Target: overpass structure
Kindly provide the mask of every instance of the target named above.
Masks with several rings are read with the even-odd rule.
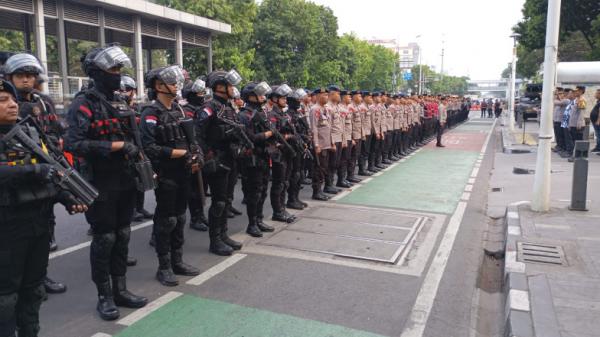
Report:
[[[478,95],[484,97],[492,97],[505,98],[508,88],[508,79],[500,79],[498,80],[473,80],[468,82],[468,90],[469,94]],[[515,88],[516,86],[515,92],[518,97],[518,89],[523,80],[517,78]]]

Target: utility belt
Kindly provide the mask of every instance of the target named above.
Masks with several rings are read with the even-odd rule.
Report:
[[[156,126],[156,137],[159,142],[164,144],[167,143],[174,143],[183,142],[187,141],[185,135],[181,129],[179,123],[167,123]]]

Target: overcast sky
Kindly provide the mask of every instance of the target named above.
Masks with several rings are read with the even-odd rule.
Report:
[[[444,72],[456,76],[466,75],[476,80],[498,79],[503,69],[507,66],[511,59],[512,48],[511,29],[522,17],[521,9],[525,0],[367,0],[312,0],[313,2],[330,7],[338,18],[339,34],[353,32],[360,38],[396,39],[403,45],[416,41],[421,45],[423,54],[423,63],[435,66],[440,71],[442,43],[444,40]],[[416,39],[416,35],[421,35],[421,39]]]

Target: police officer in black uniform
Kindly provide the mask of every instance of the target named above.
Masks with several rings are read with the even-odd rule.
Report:
[[[90,249],[90,257],[93,281],[96,285],[98,293],[97,310],[103,320],[113,320],[119,317],[117,305],[132,308],[139,308],[147,305],[147,299],[130,293],[126,286],[126,278],[128,247],[131,230],[130,226],[135,205],[136,185],[136,172],[132,164],[140,155],[140,144],[136,145],[135,134],[137,127],[130,117],[135,113],[114,92],[119,90],[121,78],[120,69],[125,66],[131,67],[131,62],[125,53],[116,45],[92,49],[82,60],[82,68],[93,81],[92,87],[78,94],[71,104],[68,113],[68,122],[69,126],[65,140],[65,148],[78,157],[79,167],[87,176],[90,181],[99,191],[100,195],[86,213],[86,218],[92,229],[93,237]]]
[[[308,153],[308,146],[312,140],[310,136],[310,127],[308,124],[307,116],[301,112],[301,102],[308,95],[304,89],[298,88],[291,93],[287,98],[288,111],[286,111],[291,120],[294,136],[289,142],[297,149],[296,155],[292,160],[290,170],[291,171],[288,190],[288,197],[286,206],[291,209],[301,210],[309,205],[299,199],[299,194],[302,187],[303,166],[307,156],[304,154]]]
[[[184,229],[186,221],[186,210],[192,182],[192,173],[198,173],[204,156],[196,139],[194,120],[187,116],[176,100],[178,90],[182,87],[184,79],[183,72],[179,66],[170,66],[151,70],[146,76],[145,84],[148,89],[148,98],[154,102],[143,108],[140,127],[145,151],[148,155],[158,176],[158,187],[155,191],[157,203],[154,218],[155,247],[159,262],[156,278],[164,286],[175,286],[179,283],[175,275],[194,276],[199,274],[199,270],[183,262]]]
[[[190,81],[183,86],[182,93],[182,97],[188,102],[181,107],[190,118],[190,116],[195,120],[197,120],[203,108],[205,100],[206,88],[205,81],[199,78],[194,81]],[[188,206],[191,216],[189,225],[192,229],[200,231],[208,231],[208,221],[206,218],[204,211],[204,205],[201,196],[200,185],[193,183],[188,202]],[[205,192],[207,187],[206,178],[203,176],[204,190]],[[197,172],[193,175],[203,174],[201,170]],[[192,178],[197,181],[198,177]]]
[[[282,144],[284,140],[279,140],[279,143],[270,151],[272,166],[271,170],[272,174],[272,183],[270,193],[270,199],[273,210],[272,220],[290,223],[296,220],[296,217],[285,210],[285,197],[290,178],[292,161],[295,155],[292,149],[288,148]],[[293,92],[287,84],[283,84],[278,86],[274,86],[273,90],[269,96],[272,104],[272,108],[268,113],[267,117],[272,127],[276,129],[286,140],[291,139],[293,135],[293,127],[291,123],[291,118],[283,111],[287,106],[287,96]]]
[[[21,53],[14,55],[7,59],[3,69],[8,80],[12,82],[16,89],[18,94],[19,112],[21,119],[30,116],[36,120],[38,124],[46,134],[53,146],[60,148],[60,141],[64,133],[64,127],[60,122],[55,110],[54,105],[51,98],[34,89],[36,82],[40,75],[44,75],[44,69],[37,59],[32,54]],[[47,276],[44,280],[45,292],[53,294],[66,292],[66,286],[59,282],[54,281]],[[49,219],[50,235],[50,251],[56,251],[58,247],[55,240],[54,232],[56,223],[53,211]]]
[[[136,114],[136,119],[139,124],[139,118],[141,115],[141,109],[139,105],[135,100],[137,87],[137,84],[134,79],[127,75],[122,75],[120,87],[120,95]],[[144,209],[145,192],[139,191],[136,194],[136,203],[134,217],[133,216],[134,221],[141,221],[145,219],[152,219],[154,214]],[[128,266],[135,265],[135,261],[130,258],[128,260]]]
[[[250,153],[249,151],[242,155],[239,161],[242,175],[242,188],[246,202],[246,206],[248,218],[248,224],[246,233],[254,237],[262,237],[262,232],[270,232],[275,231],[273,227],[266,225],[263,221],[263,207],[267,196],[267,192],[269,176],[269,155],[266,147],[274,145],[273,136],[273,132],[264,128],[260,121],[266,119],[266,115],[262,108],[266,100],[265,95],[269,93],[271,89],[265,81],[258,83],[249,83],[241,90],[241,97],[246,103],[239,113],[240,120],[245,127],[248,136],[254,144],[254,148]]]
[[[213,93],[213,99],[206,102],[197,120],[201,144],[205,154],[205,165],[202,172],[206,174],[211,193],[211,205],[208,212],[209,220],[210,252],[224,256],[231,255],[233,251],[241,249],[242,244],[233,240],[228,236],[227,213],[227,192],[229,172],[243,149],[241,138],[245,135],[245,128],[240,124],[234,109],[229,100],[234,96],[233,88],[241,82],[241,76],[233,70],[228,72],[222,71],[212,71],[207,78],[207,84]]]
[[[17,102],[17,93],[13,85],[7,81],[0,79],[0,305],[0,337],[14,337],[17,329],[20,337],[38,337],[39,328],[39,310],[45,294],[43,283],[48,262],[50,231],[48,224],[54,205],[57,201],[63,203],[70,213],[84,212],[87,208],[76,201],[71,193],[55,185],[56,171],[54,167],[41,161],[33,151],[14,138],[4,139],[5,135],[16,128],[20,128],[43,149],[45,145],[44,139],[48,140],[42,129],[26,123],[16,124],[19,113]]]

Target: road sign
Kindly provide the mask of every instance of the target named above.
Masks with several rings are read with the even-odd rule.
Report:
[[[403,75],[403,79],[407,81],[410,80],[412,80],[412,73],[410,72],[404,72]]]

